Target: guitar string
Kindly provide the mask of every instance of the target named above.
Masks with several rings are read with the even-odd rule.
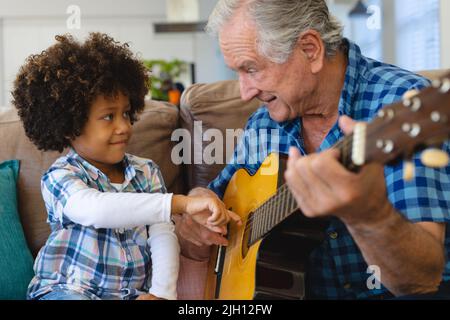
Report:
[[[292,195],[288,188],[286,184],[283,184],[277,191],[277,193],[268,200],[262,205],[256,209],[252,215],[247,221],[244,231],[247,232],[253,225],[256,218],[269,215],[268,211],[260,211],[257,214],[258,210],[269,207],[267,206],[274,204],[280,205],[276,202],[283,196],[288,192],[292,198]],[[333,149],[339,148],[343,151],[350,146],[353,142],[353,135],[341,140],[334,145]],[[280,220],[276,219],[275,225],[282,221],[285,217],[291,214],[294,210],[290,212]],[[347,154],[343,154],[344,158]],[[266,225],[264,229],[268,229]]]
[[[254,213],[247,221],[248,221],[247,228],[251,227],[253,223],[253,220],[260,216],[266,216],[268,211],[263,212],[259,210],[267,209],[270,205],[276,204],[279,206],[280,202],[279,204],[280,198],[282,198],[287,192],[291,193],[290,192],[286,184],[283,184],[277,191],[277,193],[269,199],[262,205],[256,209]]]

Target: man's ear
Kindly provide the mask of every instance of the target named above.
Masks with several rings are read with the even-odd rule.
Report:
[[[309,30],[302,33],[299,37],[297,41],[297,45],[303,53],[309,63],[311,73],[316,74],[322,70],[324,62],[325,56],[325,46],[322,39],[320,35],[317,31],[313,30]]]

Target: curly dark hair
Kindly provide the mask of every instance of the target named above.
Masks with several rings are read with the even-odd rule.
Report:
[[[120,92],[129,98],[131,107],[130,116],[132,124],[137,120],[137,116],[144,107],[144,99],[148,91],[150,83],[148,70],[131,52],[127,43],[121,44],[105,34],[99,33],[90,33],[88,39],[82,44],[78,42],[70,35],[59,35],[55,37],[58,42],[41,53],[29,56],[20,70],[15,80],[12,94],[13,98],[12,104],[18,109],[18,113],[23,123],[26,135],[41,151],[54,150],[62,152],[64,148],[70,145],[70,141],[80,135],[84,126],[87,122],[90,106],[98,96],[114,97]]]

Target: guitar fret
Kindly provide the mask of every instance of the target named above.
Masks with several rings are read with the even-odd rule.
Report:
[[[249,242],[253,242],[255,234],[256,221],[257,217],[256,213],[252,213],[254,214],[250,217],[248,222],[247,223],[249,224],[251,232],[250,230]]]
[[[281,220],[282,215],[284,210],[285,210],[284,204],[284,200],[283,193],[279,193],[277,196],[278,205],[276,219],[275,224],[278,224]]]
[[[276,201],[275,203],[274,198],[271,198],[271,207],[270,218],[268,226],[273,226],[274,221],[276,213]]]
[[[284,210],[288,211],[288,215],[290,212],[288,205],[288,197],[287,192],[283,191],[283,206]],[[284,219],[285,215],[280,218],[280,222]]]
[[[266,218],[267,206],[264,206],[263,212],[265,213],[261,216],[261,221],[259,230],[258,231],[258,238],[260,237],[263,229],[264,223],[265,225]]]
[[[271,218],[269,226],[272,227],[273,227],[275,220],[276,220],[277,204],[274,197],[273,199],[272,197],[272,203]]]
[[[251,230],[250,241],[253,242],[257,235],[257,226],[259,218],[259,216],[257,212],[254,212],[252,216],[251,225]]]
[[[257,232],[255,236],[256,236],[256,240],[257,239],[260,237],[262,228],[264,223],[265,216],[263,215],[261,215],[259,220]]]
[[[264,229],[261,235],[262,237],[265,233],[267,228],[267,226],[271,224],[273,216],[273,200],[271,197],[269,200],[269,204],[267,214],[266,225],[265,223]]]
[[[261,223],[262,215],[260,214],[256,214],[255,212],[255,218],[254,220],[255,224],[255,228],[254,233],[253,240],[257,239],[259,235],[259,231]]]
[[[272,218],[270,222],[270,225],[273,229],[273,227],[276,223],[278,213],[279,209],[279,203],[278,198],[276,195],[273,199],[273,203]]]
[[[280,217],[278,223],[284,220],[285,217],[289,214],[289,210],[287,201],[287,197],[286,192],[283,191],[282,195],[283,201],[283,206]]]

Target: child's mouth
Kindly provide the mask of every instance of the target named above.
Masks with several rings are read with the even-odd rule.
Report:
[[[109,143],[112,145],[126,145],[128,141],[126,140],[122,140],[122,141],[115,142],[113,143]]]

